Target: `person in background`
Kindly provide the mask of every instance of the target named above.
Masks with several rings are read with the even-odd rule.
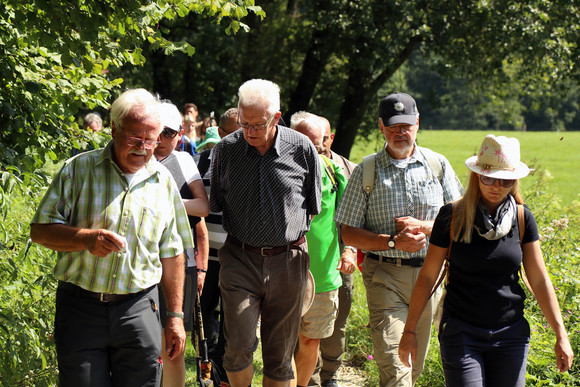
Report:
[[[59,385],[65,387],[121,385],[130,387],[159,386],[162,369],[158,284],[162,283],[167,309],[165,341],[169,358],[174,360],[184,352],[186,336],[183,323],[184,250],[195,247],[185,209],[170,173],[152,158],[162,127],[159,110],[160,101],[145,89],[133,89],[122,93],[111,106],[112,140],[105,148],[86,152],[66,161],[44,196],[31,223],[31,240],[58,252],[54,275],[59,280],[56,297],[55,340],[59,370]]]
[[[103,128],[103,124],[101,116],[97,113],[95,112],[94,112],[86,114],[83,120],[84,122],[84,128],[89,129],[94,132],[98,132],[102,130]]]
[[[183,118],[183,128],[184,132],[176,146],[176,150],[184,151],[188,153],[193,156],[196,153],[197,141],[196,129],[197,125],[196,118],[191,115],[185,115]]]
[[[239,89],[238,122],[241,129],[223,138],[212,150],[210,207],[213,212],[223,211],[222,218],[224,228],[228,234],[225,244],[219,251],[220,267],[220,287],[225,318],[224,332],[226,340],[224,363],[232,387],[248,387],[253,378],[253,354],[258,344],[256,332],[259,317],[262,343],[264,386],[289,386],[294,376],[292,368],[293,353],[296,345],[308,272],[309,260],[304,236],[310,226],[311,217],[320,212],[321,190],[321,177],[317,152],[307,137],[277,124],[281,115],[279,87],[270,81],[256,79],[245,82]]]
[[[462,187],[450,164],[444,156],[416,145],[416,138],[419,127],[419,113],[414,99],[406,93],[393,93],[384,98],[379,104],[379,127],[386,140],[385,148],[376,153],[374,167],[374,188],[368,195],[363,188],[363,162],[356,167],[346,188],[335,218],[336,222],[341,224],[344,243],[366,251],[362,273],[367,295],[367,300],[374,354],[379,370],[381,386],[410,386],[415,383],[423,369],[431,332],[433,302],[429,303],[417,327],[419,346],[417,359],[411,370],[401,362],[398,355],[398,345],[407,316],[408,305],[413,287],[426,253],[427,239],[430,235],[433,222],[441,206],[459,198],[462,193]],[[437,167],[441,174],[434,171],[432,167]]]
[[[205,150],[211,149],[214,146],[219,142],[221,138],[218,132],[219,129],[218,126],[213,126],[208,128],[207,129],[205,135],[205,139],[197,145],[197,152],[199,153]]]
[[[191,117],[192,121],[197,124],[197,118],[199,113],[198,110],[197,105],[193,103],[187,103],[185,104],[184,105],[183,112],[183,116],[187,117],[187,116]]]
[[[154,151],[155,158],[170,171],[176,183],[187,212],[190,226],[195,227],[200,218],[209,215],[209,206],[208,199],[195,163],[190,155],[183,152],[178,152],[174,150],[179,138],[183,133],[181,115],[177,107],[171,103],[163,102],[160,109],[163,129],[159,137],[160,143]],[[184,292],[184,324],[186,332],[193,331],[195,293],[197,290],[201,295],[208,266],[207,255],[195,254],[194,249],[187,249],[186,254],[185,283]],[[170,359],[167,353],[163,341],[162,350],[163,372],[162,383],[163,387],[183,387],[185,383],[185,358],[183,353],[178,358]],[[162,301],[160,307],[162,326],[165,326],[165,316],[166,306]],[[195,240],[196,245],[200,244]]]
[[[314,276],[315,290],[314,301],[309,309],[302,317],[300,327],[298,349],[295,355],[297,387],[307,386],[318,361],[319,346],[321,339],[326,338],[332,335],[338,310],[338,289],[342,284],[340,273],[342,271],[352,275],[356,267],[353,261],[343,262],[340,258],[339,239],[338,230],[334,221],[335,210],[346,185],[346,179],[340,167],[321,154],[323,147],[322,143],[325,132],[324,121],[319,117],[313,114],[305,112],[298,112],[291,116],[291,128],[307,136],[311,141],[319,153],[322,182],[322,188],[321,211],[312,221],[310,230],[306,234],[308,249],[310,258],[310,270]]]
[[[209,117],[204,118],[201,124],[196,127],[196,139],[197,137],[196,145],[199,146],[199,144],[205,140],[206,136],[206,132],[209,127],[217,127],[217,121],[216,121],[214,116],[214,112],[212,111]]]
[[[201,307],[204,324],[204,331],[208,347],[208,356],[217,367],[217,371],[223,381],[227,382],[227,375],[223,369],[223,358],[225,347],[225,340],[223,332],[223,323],[224,319],[219,286],[219,279],[220,265],[218,257],[218,250],[223,246],[227,235],[222,225],[222,213],[210,211],[210,215],[205,220],[209,236],[209,260],[208,269],[205,281],[204,291],[201,297]],[[193,156],[201,175],[208,197],[211,197],[210,180],[210,172],[213,149],[211,148]],[[218,134],[222,138],[238,130],[238,108],[230,108],[221,115],[218,128]],[[211,374],[211,369],[205,372]]]
[[[447,386],[488,386],[525,387],[526,365],[531,330],[523,312],[526,295],[519,281],[519,269],[523,265],[531,290],[556,337],[555,352],[557,369],[563,373],[571,367],[573,353],[562,319],[556,295],[542,256],[536,222],[530,210],[524,206],[518,188],[520,179],[528,175],[530,170],[520,159],[520,147],[517,138],[489,135],[484,139],[478,154],[465,160],[471,172],[468,187],[463,197],[454,203],[442,207],[434,223],[428,252],[411,297],[408,315],[399,346],[399,358],[408,367],[416,360],[417,344],[416,332],[417,323],[442,268],[445,258],[449,251],[449,277],[439,332],[442,362]]]
[[[342,363],[342,357],[345,350],[345,341],[347,320],[351,309],[353,294],[353,273],[345,270],[340,270],[340,275],[343,283],[339,289],[338,306],[338,312],[335,320],[333,334],[329,337],[321,339],[320,344],[320,352],[318,364],[309,384],[311,386],[334,387],[338,387],[337,376],[337,372]],[[342,172],[348,181],[356,164],[331,150],[335,134],[331,132],[331,126],[329,121],[325,117],[319,116],[323,123],[325,131],[323,136],[321,154],[327,157],[342,168]],[[349,246],[345,246],[340,237],[341,261],[345,265],[356,265],[356,248]],[[340,236],[340,227],[338,227]]]

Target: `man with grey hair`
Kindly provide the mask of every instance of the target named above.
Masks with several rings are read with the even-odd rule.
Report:
[[[86,114],[83,120],[84,122],[84,127],[89,129],[93,131],[94,132],[98,132],[102,130],[103,126],[102,120],[100,115],[97,113],[94,112]]]
[[[332,335],[338,310],[338,289],[342,285],[341,272],[351,274],[355,269],[354,261],[342,262],[340,251],[338,230],[334,221],[335,210],[338,205],[346,184],[346,179],[341,168],[326,157],[319,154],[322,178],[322,197],[321,212],[312,221],[311,228],[306,235],[311,263],[310,270],[313,274],[315,282],[315,295],[312,305],[302,317],[300,327],[299,344],[296,356],[297,386],[307,386],[317,363],[319,347],[321,340]],[[325,132],[323,119],[313,114],[305,112],[297,112],[291,118],[291,128],[307,136],[321,154],[323,136]]]
[[[337,372],[342,363],[342,357],[345,350],[346,327],[351,308],[353,296],[353,273],[343,270],[340,273],[342,280],[342,284],[338,291],[338,313],[334,325],[334,329],[332,335],[321,340],[319,362],[309,384],[311,386],[334,387],[338,387],[337,378]],[[331,150],[335,135],[331,130],[331,124],[327,118],[319,116],[324,125],[324,133],[322,139],[322,150],[321,154],[327,157],[340,166],[348,182],[356,164],[344,157]],[[340,238],[341,256],[341,261],[343,265],[356,265],[356,249],[351,246],[345,246]]]
[[[113,140],[105,148],[84,153],[66,161],[43,198],[31,223],[31,240],[58,252],[54,274],[58,281],[56,300],[55,339],[59,369],[59,385],[64,387],[121,385],[138,387],[159,385],[162,366],[160,360],[161,346],[158,283],[162,284],[167,306],[165,340],[169,357],[174,359],[184,351],[186,337],[183,322],[184,250],[193,247],[193,240],[185,209],[174,181],[168,171],[152,158],[162,128],[158,99],[143,88],[124,92],[111,106]]]
[[[412,290],[426,255],[428,241],[435,217],[442,205],[458,199],[464,191],[447,158],[428,149],[416,146],[416,138],[419,127],[419,114],[415,100],[410,95],[403,93],[394,93],[384,97],[379,106],[379,127],[386,140],[386,147],[371,157],[372,162],[363,162],[356,167],[346,188],[335,218],[342,228],[342,234],[344,242],[366,251],[362,273],[366,290],[374,358],[379,368],[380,386],[413,386],[422,371],[430,338],[432,314],[435,297],[430,298],[415,332],[404,331]],[[416,360],[410,369],[403,364],[398,355],[398,345],[403,334],[415,336],[419,343]],[[367,176],[371,176],[372,180],[367,181]]]
[[[281,115],[279,87],[270,81],[255,79],[246,82],[239,88],[238,123],[241,129],[223,138],[213,149],[211,172],[211,187],[210,206],[212,211],[222,211],[223,226],[228,235],[225,243],[219,252],[220,265],[220,285],[224,309],[226,346],[223,364],[232,387],[248,387],[253,377],[253,354],[258,344],[256,329],[260,316],[263,362],[263,386],[289,386],[293,378],[292,363],[293,352],[297,341],[301,310],[308,273],[309,259],[304,237],[310,226],[311,217],[320,212],[321,190],[321,177],[316,150],[307,137],[278,124]]]

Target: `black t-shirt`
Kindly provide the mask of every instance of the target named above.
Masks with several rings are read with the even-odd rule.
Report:
[[[488,240],[482,237],[474,230],[472,234],[472,242],[469,244],[453,241],[449,262],[449,280],[443,313],[480,327],[496,329],[510,324],[523,317],[525,293],[519,283],[519,268],[522,262],[522,252],[520,247],[518,222],[515,223],[511,231],[505,236],[497,240]],[[441,208],[433,227],[430,243],[447,249],[450,241],[450,226],[452,210],[451,203]],[[539,240],[537,225],[530,209],[524,208],[525,230],[522,244]]]

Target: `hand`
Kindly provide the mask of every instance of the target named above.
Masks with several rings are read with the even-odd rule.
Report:
[[[174,359],[184,352],[185,348],[186,333],[184,329],[183,319],[176,317],[167,316],[165,331],[164,329],[165,336],[166,350],[170,360]]]
[[[206,273],[201,271],[198,271],[197,274],[197,286],[200,297],[202,294],[203,289],[205,281],[206,275]]]
[[[412,364],[416,361],[417,344],[417,340],[416,335],[412,334],[403,334],[400,341],[398,351],[399,357],[402,363],[407,367],[412,367]]]
[[[407,216],[403,217],[397,218],[395,218],[396,229],[397,233],[399,233],[403,230],[409,227],[415,228],[414,229],[419,226],[419,231],[425,233],[424,226],[424,222],[415,218]]]
[[[91,254],[101,257],[105,257],[113,252],[118,252],[126,247],[126,239],[112,231],[104,229],[97,229],[95,230],[90,230],[88,242],[88,249]]]
[[[352,250],[350,249],[344,249],[344,250],[341,256],[338,264],[337,269],[338,270],[345,274],[351,274],[354,272],[356,268],[356,264],[354,258],[354,254]]]
[[[572,361],[574,355],[569,341],[567,337],[565,339],[561,339],[556,341],[555,347],[556,365],[560,373],[565,372],[571,367]]]
[[[420,231],[421,227],[419,226],[409,226],[400,232],[394,237],[395,245],[395,249],[405,251],[410,253],[414,253],[422,249],[426,246],[426,235]]]

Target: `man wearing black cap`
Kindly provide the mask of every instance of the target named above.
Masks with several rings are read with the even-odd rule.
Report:
[[[386,140],[385,148],[372,157],[372,161],[359,164],[352,174],[335,217],[336,222],[342,224],[343,242],[366,252],[363,267],[363,278],[367,292],[367,299],[375,359],[379,368],[381,386],[412,386],[422,371],[428,347],[434,299],[428,304],[415,332],[403,332],[412,289],[424,260],[433,222],[441,206],[459,198],[463,191],[460,182],[446,158],[428,149],[416,146],[416,138],[419,127],[419,113],[414,99],[406,93],[393,93],[382,99],[379,108],[379,127]],[[398,357],[398,342],[403,334],[416,335],[418,342],[417,356],[412,369],[405,367]]]

